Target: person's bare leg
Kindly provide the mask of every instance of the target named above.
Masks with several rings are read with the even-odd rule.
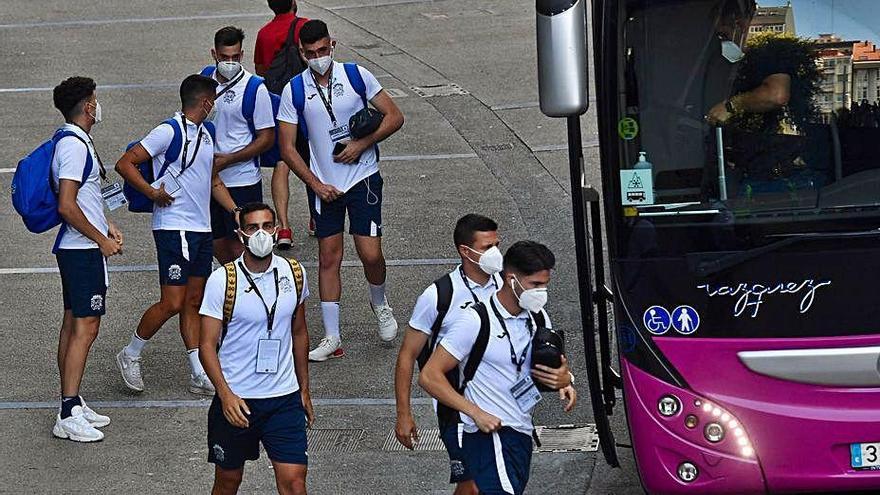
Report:
[[[204,289],[206,284],[206,278],[202,277],[191,277],[188,278],[185,288],[185,292],[184,303],[181,309],[180,316],[180,330],[181,336],[187,350],[197,349],[199,345],[200,327],[201,318],[199,312],[204,293]]]
[[[63,320],[59,336],[57,363],[59,371],[59,378],[61,382],[63,382],[64,372],[64,364],[70,338],[73,331],[73,323],[74,319],[71,310],[65,310],[63,316]]]
[[[68,339],[67,349],[64,358],[62,377],[61,381],[63,397],[75,397],[79,395],[79,391],[89,351],[97,336],[101,318],[97,316],[81,318],[73,318],[72,330]]]
[[[215,465],[215,475],[214,482],[211,493],[213,495],[233,495],[237,494],[240,485],[243,477],[244,468],[234,469],[223,469]]]
[[[182,286],[162,285],[161,290],[160,300],[149,308],[145,312],[140,321],[136,332],[137,336],[143,340],[148,340],[153,337],[164,324],[173,316],[180,313],[184,305],[186,290],[186,286]]]
[[[273,471],[274,469],[277,490],[280,495],[306,495],[306,484],[307,466],[298,464],[289,464],[272,461]]]
[[[220,264],[225,264],[235,260],[243,253],[244,246],[239,239],[226,237],[227,238],[217,239],[213,241],[213,248],[214,256]]]
[[[353,237],[358,255],[363,265],[364,273],[367,281],[373,285],[384,285],[386,278],[386,265],[384,255],[382,250],[381,237],[375,237],[355,235]]]
[[[338,302],[341,296],[341,277],[340,273],[343,254],[343,234],[341,233],[328,237],[319,239],[319,292],[321,301],[326,302],[331,301]]]
[[[289,229],[288,211],[289,205],[289,179],[290,169],[283,161],[277,163],[273,171],[271,182],[271,189],[273,202],[276,212],[280,228],[285,229]]]

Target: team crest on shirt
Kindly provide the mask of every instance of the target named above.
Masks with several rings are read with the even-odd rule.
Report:
[[[284,276],[279,279],[279,288],[282,293],[289,293],[292,291],[292,287],[291,282],[289,277]]]
[[[180,280],[182,273],[181,266],[174,264],[169,267],[168,271],[168,275],[169,279],[174,280]]]
[[[102,309],[103,305],[103,296],[96,294],[98,295],[93,295],[90,301],[90,306],[93,311],[98,311]]]
[[[342,97],[344,93],[344,86],[340,83],[338,82],[333,85],[333,93],[334,97]]]
[[[453,477],[457,477],[462,476],[466,473],[462,461],[458,460],[450,460],[450,470]]]
[[[223,99],[224,103],[230,104],[234,102],[236,94],[237,93],[233,90],[228,90],[224,95]]]
[[[212,448],[214,456],[218,461],[223,462],[225,459],[225,452],[223,448],[218,444],[215,444]]]

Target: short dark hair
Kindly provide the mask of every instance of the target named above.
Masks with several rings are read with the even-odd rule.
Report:
[[[264,203],[260,202],[251,202],[253,203],[248,203],[243,206],[239,213],[239,218],[242,224],[245,223],[244,221],[247,215],[260,211],[270,211],[274,223],[277,219],[275,211],[268,205]]]
[[[207,95],[215,95],[218,82],[211,78],[197,74],[193,74],[185,78],[181,84],[180,89],[181,104],[184,109],[191,108],[198,104],[200,99]]]
[[[215,33],[214,40],[214,47],[227,46],[234,46],[238,44],[242,44],[245,37],[245,34],[243,30],[234,26],[228,26],[222,28]]]
[[[456,247],[460,245],[471,246],[474,240],[474,236],[476,232],[492,232],[498,230],[498,225],[494,220],[482,215],[471,213],[460,218],[456,224],[453,235],[453,240]]]
[[[532,241],[518,241],[509,247],[504,256],[503,264],[505,272],[510,269],[525,275],[531,275],[540,271],[553,269],[555,265],[555,257],[551,250],[544,245],[540,243]]]
[[[312,19],[305,23],[300,30],[300,42],[302,45],[315,43],[325,38],[331,37],[327,26],[323,21],[316,19]]]
[[[53,89],[53,97],[54,105],[61,113],[67,122],[79,115],[83,110],[83,103],[89,99],[94,93],[97,85],[93,79],[86,77],[74,76],[63,81]]]
[[[268,4],[271,10],[277,15],[291,12],[293,9],[295,4],[293,0],[268,0]]]

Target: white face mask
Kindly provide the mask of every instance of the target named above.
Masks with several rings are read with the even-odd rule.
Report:
[[[325,75],[331,66],[333,61],[333,55],[332,50],[330,55],[325,56],[307,60],[310,69],[321,75]]]
[[[722,55],[728,62],[732,63],[736,63],[740,61],[745,55],[741,48],[737,44],[732,41],[724,40],[721,44]]]
[[[98,103],[97,99],[95,103],[94,115],[91,115],[94,120],[95,120],[95,124],[101,123],[103,119],[102,116],[102,108],[99,101]]]
[[[252,235],[248,236],[242,233],[242,241],[250,252],[256,257],[260,259],[263,259],[271,255],[275,244],[275,236],[261,229]]]
[[[511,286],[514,290],[514,294],[517,298],[521,308],[527,311],[534,313],[541,311],[548,301],[548,294],[546,288],[541,288],[525,289],[515,276],[511,280]],[[517,296],[514,285],[514,280],[523,290],[523,292]]]
[[[234,61],[221,61],[217,63],[217,71],[219,75],[228,80],[233,79],[242,69],[241,63]]]
[[[489,275],[493,275],[502,271],[503,267],[503,256],[500,250],[496,245],[481,253],[467,246],[465,246],[468,250],[481,255],[479,261],[475,261],[469,257],[465,257],[479,266],[482,271]]]

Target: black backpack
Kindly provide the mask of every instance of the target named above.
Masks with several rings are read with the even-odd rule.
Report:
[[[296,16],[290,27],[287,38],[282,46],[275,55],[265,75],[265,85],[270,92],[279,95],[294,76],[304,71],[306,67],[299,54],[298,46],[294,38],[298,26],[307,20]]]
[[[460,374],[458,367],[452,369],[445,375],[452,387],[456,389],[458,393],[463,394],[468,383],[473,379],[487,348],[490,335],[490,323],[488,311],[484,303],[474,303],[471,308],[476,311],[480,319],[480,328],[478,336],[470,352],[464,368]],[[433,282],[437,290],[437,300],[436,307],[438,314],[431,328],[431,335],[417,358],[417,362],[420,370],[424,367],[436,346],[440,328],[451,305],[453,291],[451,274],[447,274]],[[437,407],[438,424],[442,428],[462,422],[458,411],[438,402]],[[546,324],[542,312],[531,314],[540,328]]]

